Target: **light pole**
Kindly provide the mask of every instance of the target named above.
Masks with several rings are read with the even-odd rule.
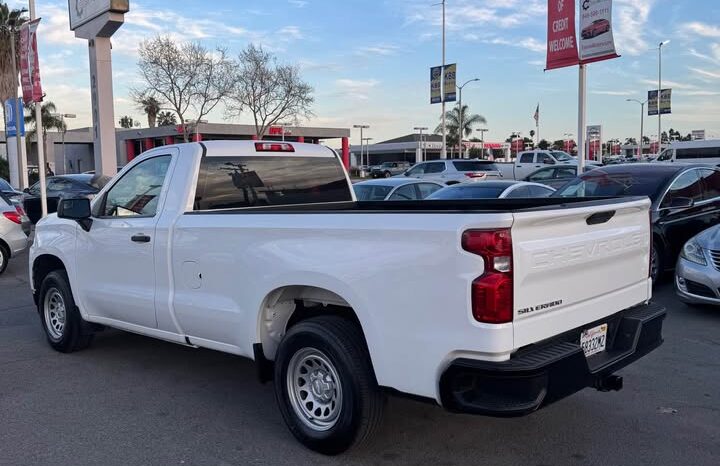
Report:
[[[658,48],[658,89],[657,100],[658,122],[658,150],[657,148],[658,155],[661,151],[661,136],[662,132],[661,119],[661,101],[662,79],[662,47],[670,42],[670,40],[666,40],[659,43]]]
[[[425,147],[423,143],[423,131],[429,130],[428,129],[428,127],[414,127],[414,131],[419,131],[419,136],[420,160],[417,160],[417,155],[416,158],[416,163],[418,163],[425,160]]]
[[[363,138],[363,140],[366,146],[366,155],[367,161],[366,165],[368,166],[369,169],[370,163],[369,145],[369,141],[373,140],[373,138],[369,137],[367,138]]]
[[[463,88],[469,83],[479,81],[479,78],[474,78],[469,80],[463,84],[459,86],[457,86],[459,90],[459,134],[460,158],[464,158],[464,149],[462,144],[463,134],[464,136],[463,119],[462,92]]]
[[[447,159],[446,142],[446,118],[445,87],[445,62],[446,58],[445,54],[446,44],[445,38],[446,12],[446,0],[442,0],[441,2],[433,5],[433,6],[442,5],[442,55],[441,78],[441,121],[442,141],[442,145],[440,159]]]
[[[476,129],[476,131],[481,133],[481,155],[484,155],[484,148],[485,150],[484,143],[484,136],[485,132],[490,131],[486,128],[478,128],[480,129]]]
[[[640,132],[640,138],[638,144],[638,159],[642,159],[642,150],[644,130],[644,107],[648,100],[642,101],[635,99],[626,99],[626,101],[631,102],[635,102],[641,105],[641,109]]]
[[[361,140],[360,149],[360,158],[359,162],[360,168],[361,173],[360,174],[362,178],[364,173],[362,170],[363,160],[363,130],[366,129],[370,128],[370,126],[365,124],[357,124],[352,126],[354,127],[352,128],[360,129],[360,142]]]
[[[51,115],[56,118],[61,118],[62,134],[62,149],[63,157],[62,174],[67,174],[66,163],[66,159],[65,138],[65,134],[67,130],[66,128],[65,121],[66,118],[73,119],[77,117],[76,114],[61,114],[55,113]]]

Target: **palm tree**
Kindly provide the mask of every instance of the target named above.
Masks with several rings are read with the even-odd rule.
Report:
[[[157,116],[157,122],[158,126],[172,126],[177,125],[177,120],[176,116],[173,112],[167,111],[161,111]]]
[[[41,105],[41,114],[43,133],[43,147],[47,155],[47,131],[51,129],[55,129],[60,132],[66,132],[66,127],[62,118],[57,116],[55,103],[48,101]],[[30,145],[33,138],[36,138],[37,131],[35,107],[31,104],[26,104],[25,109],[26,113],[24,119],[26,127],[30,128],[26,133],[26,144]]]
[[[478,114],[470,114],[468,105],[463,105],[461,110],[459,105],[446,112],[447,145],[453,148],[460,145],[461,140],[471,135],[475,125],[486,123],[486,119],[482,116]],[[442,134],[442,124],[435,129],[435,134]],[[460,128],[460,122],[462,119],[462,131]]]
[[[121,117],[119,121],[120,126],[125,129],[129,129],[134,127],[135,123],[132,117],[126,115],[122,117]]]
[[[15,58],[16,64],[16,69],[19,69],[19,63],[17,50],[19,50],[19,35],[17,32],[20,26],[27,21],[26,13],[27,9],[16,9],[10,10],[5,2],[0,2],[0,102],[4,102],[7,99],[15,96],[15,82],[12,71],[11,36],[14,36],[16,44],[16,54]]]
[[[157,116],[160,111],[160,107],[161,103],[154,96],[150,95],[141,95],[136,98],[136,102],[139,109],[145,113],[146,113],[148,121],[148,125],[151,129],[156,126]]]

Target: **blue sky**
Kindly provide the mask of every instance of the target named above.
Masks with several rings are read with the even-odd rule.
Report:
[[[180,40],[199,40],[209,47],[226,46],[233,55],[250,42],[258,43],[275,52],[281,61],[301,65],[304,78],[316,88],[315,117],[304,125],[348,127],[355,123],[370,124],[369,136],[378,141],[411,132],[414,126],[437,126],[441,106],[429,104],[429,67],[440,64],[440,7],[432,0],[215,0],[202,2],[195,0],[131,0],[126,22],[113,39],[113,61],[117,119],[126,113],[145,121],[128,97],[128,88],[138,85],[136,54],[138,41],[163,32]],[[645,97],[647,90],[657,86],[657,42],[672,39],[663,50],[663,87],[673,87],[673,114],[663,118],[663,129],[674,128],[684,133],[702,128],[720,138],[720,2],[716,0],[614,0],[615,41],[622,58],[588,65],[588,124],[603,124],[605,137],[635,137],[639,131],[639,107],[624,100]],[[577,133],[577,68],[568,68],[544,73],[546,0],[447,0],[447,63],[458,62],[458,81],[479,77],[480,82],[466,86],[462,100],[488,119],[486,140],[503,140],[515,129],[527,134],[534,126],[533,114],[538,101],[541,108],[541,137],[560,139],[565,132]],[[43,85],[49,99],[55,102],[61,112],[79,114],[74,126],[90,125],[90,105],[86,42],[75,38],[68,28],[67,1],[37,1],[38,15],[44,18],[39,33]],[[646,118],[646,134],[657,134],[656,117]],[[213,121],[223,120],[222,110],[210,115]],[[23,1],[9,0],[11,6],[28,5]],[[249,124],[249,116],[234,121]],[[353,142],[360,137],[353,132]]]

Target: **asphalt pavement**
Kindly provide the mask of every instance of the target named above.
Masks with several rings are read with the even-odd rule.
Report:
[[[327,458],[304,449],[286,429],[275,404],[272,386],[258,383],[251,361],[217,352],[193,349],[113,330],[99,333],[90,349],[67,355],[54,352],[46,343],[28,286],[26,257],[20,257],[0,279],[0,465],[294,465],[518,465],[616,465],[717,465],[720,457],[720,309],[687,307],[675,299],[670,282],[659,286],[655,299],[669,308],[663,347],[622,371],[626,387],[620,392],[602,393],[587,389],[525,418],[500,419],[450,414],[435,406],[390,397],[383,426],[371,446],[337,457]]]

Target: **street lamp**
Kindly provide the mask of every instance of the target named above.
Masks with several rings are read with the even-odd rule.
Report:
[[[70,113],[62,114],[54,113],[50,116],[61,119],[62,133],[62,149],[63,157],[62,174],[67,174],[66,161],[65,136],[66,131],[67,131],[65,123],[65,118],[74,119],[77,117],[76,114],[68,114]]]
[[[660,101],[661,103],[662,75],[662,47],[670,42],[670,40],[666,40],[659,43],[658,48],[658,89],[657,100],[658,122],[658,138],[659,142],[658,149],[658,153],[662,152],[661,151],[661,136],[662,132],[661,125],[661,110]]]
[[[626,99],[626,101],[631,102],[635,102],[641,105],[641,111],[640,134],[640,138],[638,144],[638,158],[641,159],[642,157],[642,149],[644,129],[644,107],[648,100],[642,101],[635,99]]]
[[[371,159],[370,161],[369,146],[369,141],[373,140],[373,138],[369,137],[371,138],[363,138],[363,140],[366,146],[366,156],[367,160],[365,161],[367,162],[366,164],[368,167],[369,168]]]
[[[363,165],[363,130],[366,129],[370,128],[370,126],[365,124],[357,124],[352,126],[354,127],[352,128],[360,129],[360,138],[361,142],[360,147],[361,152],[360,153],[360,158],[361,178],[363,174],[361,166]]]
[[[464,132],[463,123],[463,116],[462,95],[462,91],[465,86],[469,83],[479,81],[479,78],[474,78],[470,80],[459,86],[457,86],[459,90],[459,134],[460,158],[464,158],[464,152],[462,142]]]
[[[423,131],[424,131],[428,130],[428,127],[414,127],[414,131],[419,131],[420,141],[419,139],[420,148],[421,160],[416,160],[416,163],[419,163],[420,161],[424,161],[426,157],[425,156],[426,149],[424,144],[423,143]]]

